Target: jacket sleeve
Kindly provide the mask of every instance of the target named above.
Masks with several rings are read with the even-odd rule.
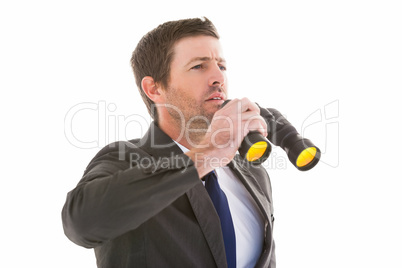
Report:
[[[62,212],[62,218],[64,231],[67,237],[76,244],[88,248],[96,247],[107,241],[136,228],[168,206],[188,190],[200,182],[196,168],[190,158],[183,154],[156,160],[137,149],[136,154],[138,161],[120,160],[117,152],[110,152],[96,156],[91,162],[87,168],[82,179],[74,189],[68,193]]]

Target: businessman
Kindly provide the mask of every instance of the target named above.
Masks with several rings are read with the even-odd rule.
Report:
[[[166,22],[148,33],[142,38],[133,52],[131,62],[138,89],[153,119],[147,133],[140,139],[112,143],[101,150],[90,162],[77,186],[69,192],[62,213],[63,225],[66,236],[75,243],[86,248],[94,248],[99,268],[141,267],[276,267],[273,234],[273,212],[271,186],[267,172],[263,167],[249,164],[236,153],[241,142],[249,131],[258,131],[267,137],[267,126],[257,105],[246,98],[234,99],[222,108],[222,104],[228,97],[228,86],[226,74],[226,63],[219,40],[219,36],[212,22],[205,18],[197,18]]]

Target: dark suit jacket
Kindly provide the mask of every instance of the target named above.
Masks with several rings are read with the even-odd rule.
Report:
[[[87,248],[94,248],[98,267],[104,268],[161,267],[226,267],[225,249],[218,216],[192,162],[167,135],[152,122],[150,129],[142,139],[113,143],[101,150],[89,164],[80,183],[68,194],[62,213],[64,231],[68,238],[77,244]],[[229,165],[255,200],[265,219],[265,236],[263,250],[256,267],[275,267],[274,241],[272,237],[273,215],[270,180],[264,167],[247,165],[237,155]]]

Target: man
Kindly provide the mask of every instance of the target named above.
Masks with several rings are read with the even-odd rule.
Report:
[[[235,153],[248,131],[258,131],[267,137],[267,127],[259,112],[257,105],[245,98],[232,100],[221,109],[221,105],[228,97],[226,66],[216,29],[207,18],[175,21],[164,23],[143,37],[133,53],[131,62],[139,91],[154,121],[143,138],[111,144],[100,151],[89,164],[80,182],[68,195],[62,214],[65,233],[75,244],[94,249],[99,267],[275,267],[274,243],[272,238],[273,216],[271,188],[268,175],[263,167],[248,164]],[[211,175],[219,183],[221,196],[226,203],[225,213],[229,212],[230,224],[222,224],[226,221],[208,188]],[[231,234],[235,240],[228,241]]]

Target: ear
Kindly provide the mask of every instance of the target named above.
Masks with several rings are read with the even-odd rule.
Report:
[[[153,101],[156,103],[159,103],[161,99],[161,88],[154,80],[151,76],[147,76],[143,78],[141,84],[142,88],[147,96]]]

